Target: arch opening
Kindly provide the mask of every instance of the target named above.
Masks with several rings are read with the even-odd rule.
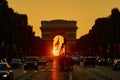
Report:
[[[60,35],[56,35],[53,40],[53,55],[55,56],[59,56],[60,54],[60,50],[62,45],[64,41],[63,42],[64,38],[64,37]]]

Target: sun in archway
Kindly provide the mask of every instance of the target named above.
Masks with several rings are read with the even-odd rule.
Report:
[[[55,56],[59,56],[61,47],[61,45],[63,42],[63,37],[59,35],[60,36],[56,36],[54,39],[53,50],[53,55]]]
[[[57,49],[54,47],[53,48],[53,55],[55,56],[59,56],[59,50],[55,50]]]

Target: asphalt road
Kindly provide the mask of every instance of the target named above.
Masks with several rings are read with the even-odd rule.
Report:
[[[76,65],[74,65],[73,69],[74,67],[73,71],[62,71],[60,70],[56,59],[53,63],[48,63],[48,65],[46,66],[39,66],[39,69],[37,70],[31,69],[27,70],[19,69],[14,69],[15,76],[15,80],[120,80],[120,70],[118,71],[113,71],[111,66],[97,66],[94,68],[91,66],[84,67],[82,63],[81,62],[80,66]]]

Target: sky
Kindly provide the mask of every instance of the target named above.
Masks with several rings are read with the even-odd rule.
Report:
[[[40,28],[41,24],[41,21],[45,20],[49,21],[50,20],[60,19],[69,20],[73,20],[77,21],[77,28],[78,26],[77,33],[77,38],[79,38],[84,35],[87,34],[94,24],[95,20],[98,18],[107,17],[111,14],[111,10],[114,8],[118,8],[120,11],[120,0],[7,0],[8,2],[9,8],[10,6],[13,10],[14,8],[14,12],[17,12],[21,14],[26,14],[28,17],[28,24],[33,26],[33,31],[34,31],[36,36],[40,36],[41,38],[41,32]]]

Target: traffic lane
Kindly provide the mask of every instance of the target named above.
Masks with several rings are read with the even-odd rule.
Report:
[[[74,69],[72,73],[72,80],[94,80],[94,78],[92,78],[88,72],[87,73],[86,69],[84,69],[79,66],[74,66]]]
[[[72,72],[64,71],[60,71],[59,67],[55,66],[53,68],[53,65],[49,65],[45,67],[44,66],[40,66],[38,70],[28,70],[26,71],[22,69],[15,70],[15,80],[120,80],[119,72],[120,72],[120,71],[113,71],[112,68],[113,67],[107,66],[97,66],[94,68],[91,66],[86,67],[82,66],[83,65],[77,66],[75,65],[73,70]]]
[[[58,59],[56,59],[54,60],[52,65],[50,65],[46,67],[44,72],[46,72],[45,75],[44,74],[45,78],[43,80],[69,80],[69,71],[65,71],[60,69],[59,62],[58,62]],[[38,72],[41,73],[41,70]],[[46,76],[45,76],[46,75]],[[45,79],[46,78],[46,79]]]
[[[42,68],[37,71],[38,72],[29,77],[30,80],[69,80],[69,72],[63,71],[58,70],[60,69],[51,69],[47,67],[46,68]]]
[[[90,66],[86,67],[80,66],[74,66],[74,69],[72,74],[73,80],[120,80],[119,71],[116,71],[116,72],[112,70],[113,69],[109,66],[97,66],[94,68]]]
[[[61,72],[60,68],[51,68],[49,65],[48,67],[40,69],[37,74],[36,77],[37,79],[35,80],[70,80],[69,77],[70,77],[69,73],[71,72],[67,71],[63,71],[63,69]]]
[[[32,80],[31,77],[37,73],[37,70],[32,70],[34,69],[30,70],[26,70],[20,69],[15,69],[14,72],[14,80],[29,80],[27,79]]]
[[[58,58],[55,58],[53,62],[52,70],[50,74],[50,79],[47,80],[69,80],[69,78],[70,74],[69,76],[69,71],[65,71],[60,69],[61,68],[59,62]]]
[[[16,69],[14,70],[15,74],[15,80],[69,80],[70,79],[69,76],[69,72],[67,71],[61,71],[60,68],[56,62],[52,64],[51,63],[46,66],[39,66],[39,69],[37,70],[32,69],[24,70],[23,68],[21,69]]]
[[[59,69],[53,69],[53,70],[50,75],[50,79],[47,80],[70,80],[69,77],[70,77],[69,73],[71,72],[67,71],[62,71]]]
[[[119,71],[114,71],[112,68],[112,66],[97,66],[95,70],[93,71],[92,69],[91,71],[97,74],[96,72],[98,72],[102,74],[100,75],[107,76],[109,79],[114,80],[120,80],[120,71],[118,70]]]

